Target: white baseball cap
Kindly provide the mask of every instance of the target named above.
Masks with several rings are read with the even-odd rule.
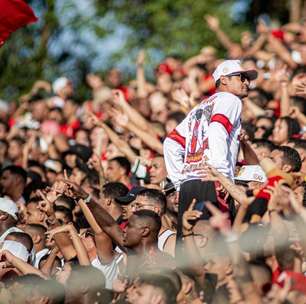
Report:
[[[52,87],[54,93],[56,93],[62,89],[69,83],[69,79],[65,77],[62,77],[58,78],[53,82]]]
[[[242,166],[238,174],[235,178],[235,180],[242,181],[251,182],[249,181],[254,181],[263,183],[266,182],[267,178],[264,172],[260,166],[258,165],[244,165],[246,166]]]
[[[60,163],[57,161],[52,160],[48,159],[44,164],[45,168],[49,169],[57,173],[61,172],[61,168],[62,170]]]
[[[222,76],[228,76],[232,74],[240,74],[238,73],[245,75],[249,80],[253,80],[256,79],[258,74],[256,70],[245,70],[242,68],[240,60],[226,60],[219,64],[213,73],[213,77],[216,83],[220,78]]]
[[[17,217],[18,211],[17,204],[16,206],[15,202],[10,199],[6,197],[0,197],[0,210],[9,214],[10,215],[16,220],[18,219]]]

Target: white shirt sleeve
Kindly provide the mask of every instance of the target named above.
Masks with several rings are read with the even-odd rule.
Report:
[[[119,268],[118,264],[120,256],[119,257],[115,257],[110,263],[106,264],[101,263],[100,259],[97,257],[93,260],[91,261],[91,265],[96,268],[98,269],[104,274],[105,278],[105,288],[108,289],[112,289],[113,282],[118,276],[119,272]]]
[[[184,175],[182,173],[184,165],[184,161],[186,140],[186,132],[188,128],[187,125],[188,123],[187,116],[173,131],[169,133],[163,144],[164,156],[168,176],[174,184],[175,184],[184,179]]]
[[[241,112],[241,102],[239,98],[232,94],[227,93],[223,93],[216,101],[213,110],[208,129],[209,162],[210,164],[223,174],[230,177],[230,163],[229,159],[231,134],[232,130],[237,122],[240,118]]]

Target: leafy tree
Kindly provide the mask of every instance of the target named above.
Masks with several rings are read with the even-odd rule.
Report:
[[[195,54],[205,45],[212,45],[216,46],[220,54],[224,51],[220,46],[214,34],[208,28],[203,19],[206,14],[217,15],[220,19],[222,29],[234,40],[239,40],[241,31],[254,20],[254,13],[238,24],[231,16],[232,12],[232,5],[242,0],[208,0],[204,1],[184,0],[80,0],[28,0],[39,18],[39,22],[22,29],[13,34],[0,51],[0,81],[1,97],[10,100],[16,98],[29,89],[36,79],[53,80],[60,75],[65,74],[72,78],[78,87],[80,96],[84,99],[87,90],[83,83],[87,72],[93,69],[105,70],[119,62],[123,62],[132,67],[137,53],[140,48],[148,49],[152,67],[167,54],[175,54],[180,56],[184,59]],[[125,46],[108,61],[96,66],[95,59],[105,55],[97,46],[95,42],[102,44],[104,38],[113,35],[119,26],[128,29]],[[253,12],[261,13],[263,8],[258,9],[258,3],[270,4],[266,7],[272,11],[277,7],[281,7],[282,13],[287,5],[276,5],[287,1],[249,1]]]

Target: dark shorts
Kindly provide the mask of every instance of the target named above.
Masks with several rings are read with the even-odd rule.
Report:
[[[182,218],[183,214],[189,207],[194,198],[198,202],[204,202],[209,201],[219,209],[223,210],[222,209],[218,200],[214,182],[206,181],[202,181],[198,179],[193,180],[189,180],[181,184],[179,196],[178,224],[177,231],[177,239],[181,239],[182,231]],[[235,210],[233,200],[230,196],[226,203],[228,207],[228,211],[230,215],[231,221],[233,218]],[[204,206],[203,213],[200,219],[209,219],[211,215],[207,208]]]

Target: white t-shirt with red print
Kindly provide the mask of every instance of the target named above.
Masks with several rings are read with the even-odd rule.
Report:
[[[186,117],[167,137],[164,142],[164,156],[169,178],[179,187],[180,183],[187,180],[198,178],[196,170],[205,162],[211,165],[223,174],[231,179],[234,179],[234,173],[239,147],[239,136],[241,128],[240,118],[242,109],[242,101],[236,96],[227,92],[219,92],[204,100],[190,112]]]

